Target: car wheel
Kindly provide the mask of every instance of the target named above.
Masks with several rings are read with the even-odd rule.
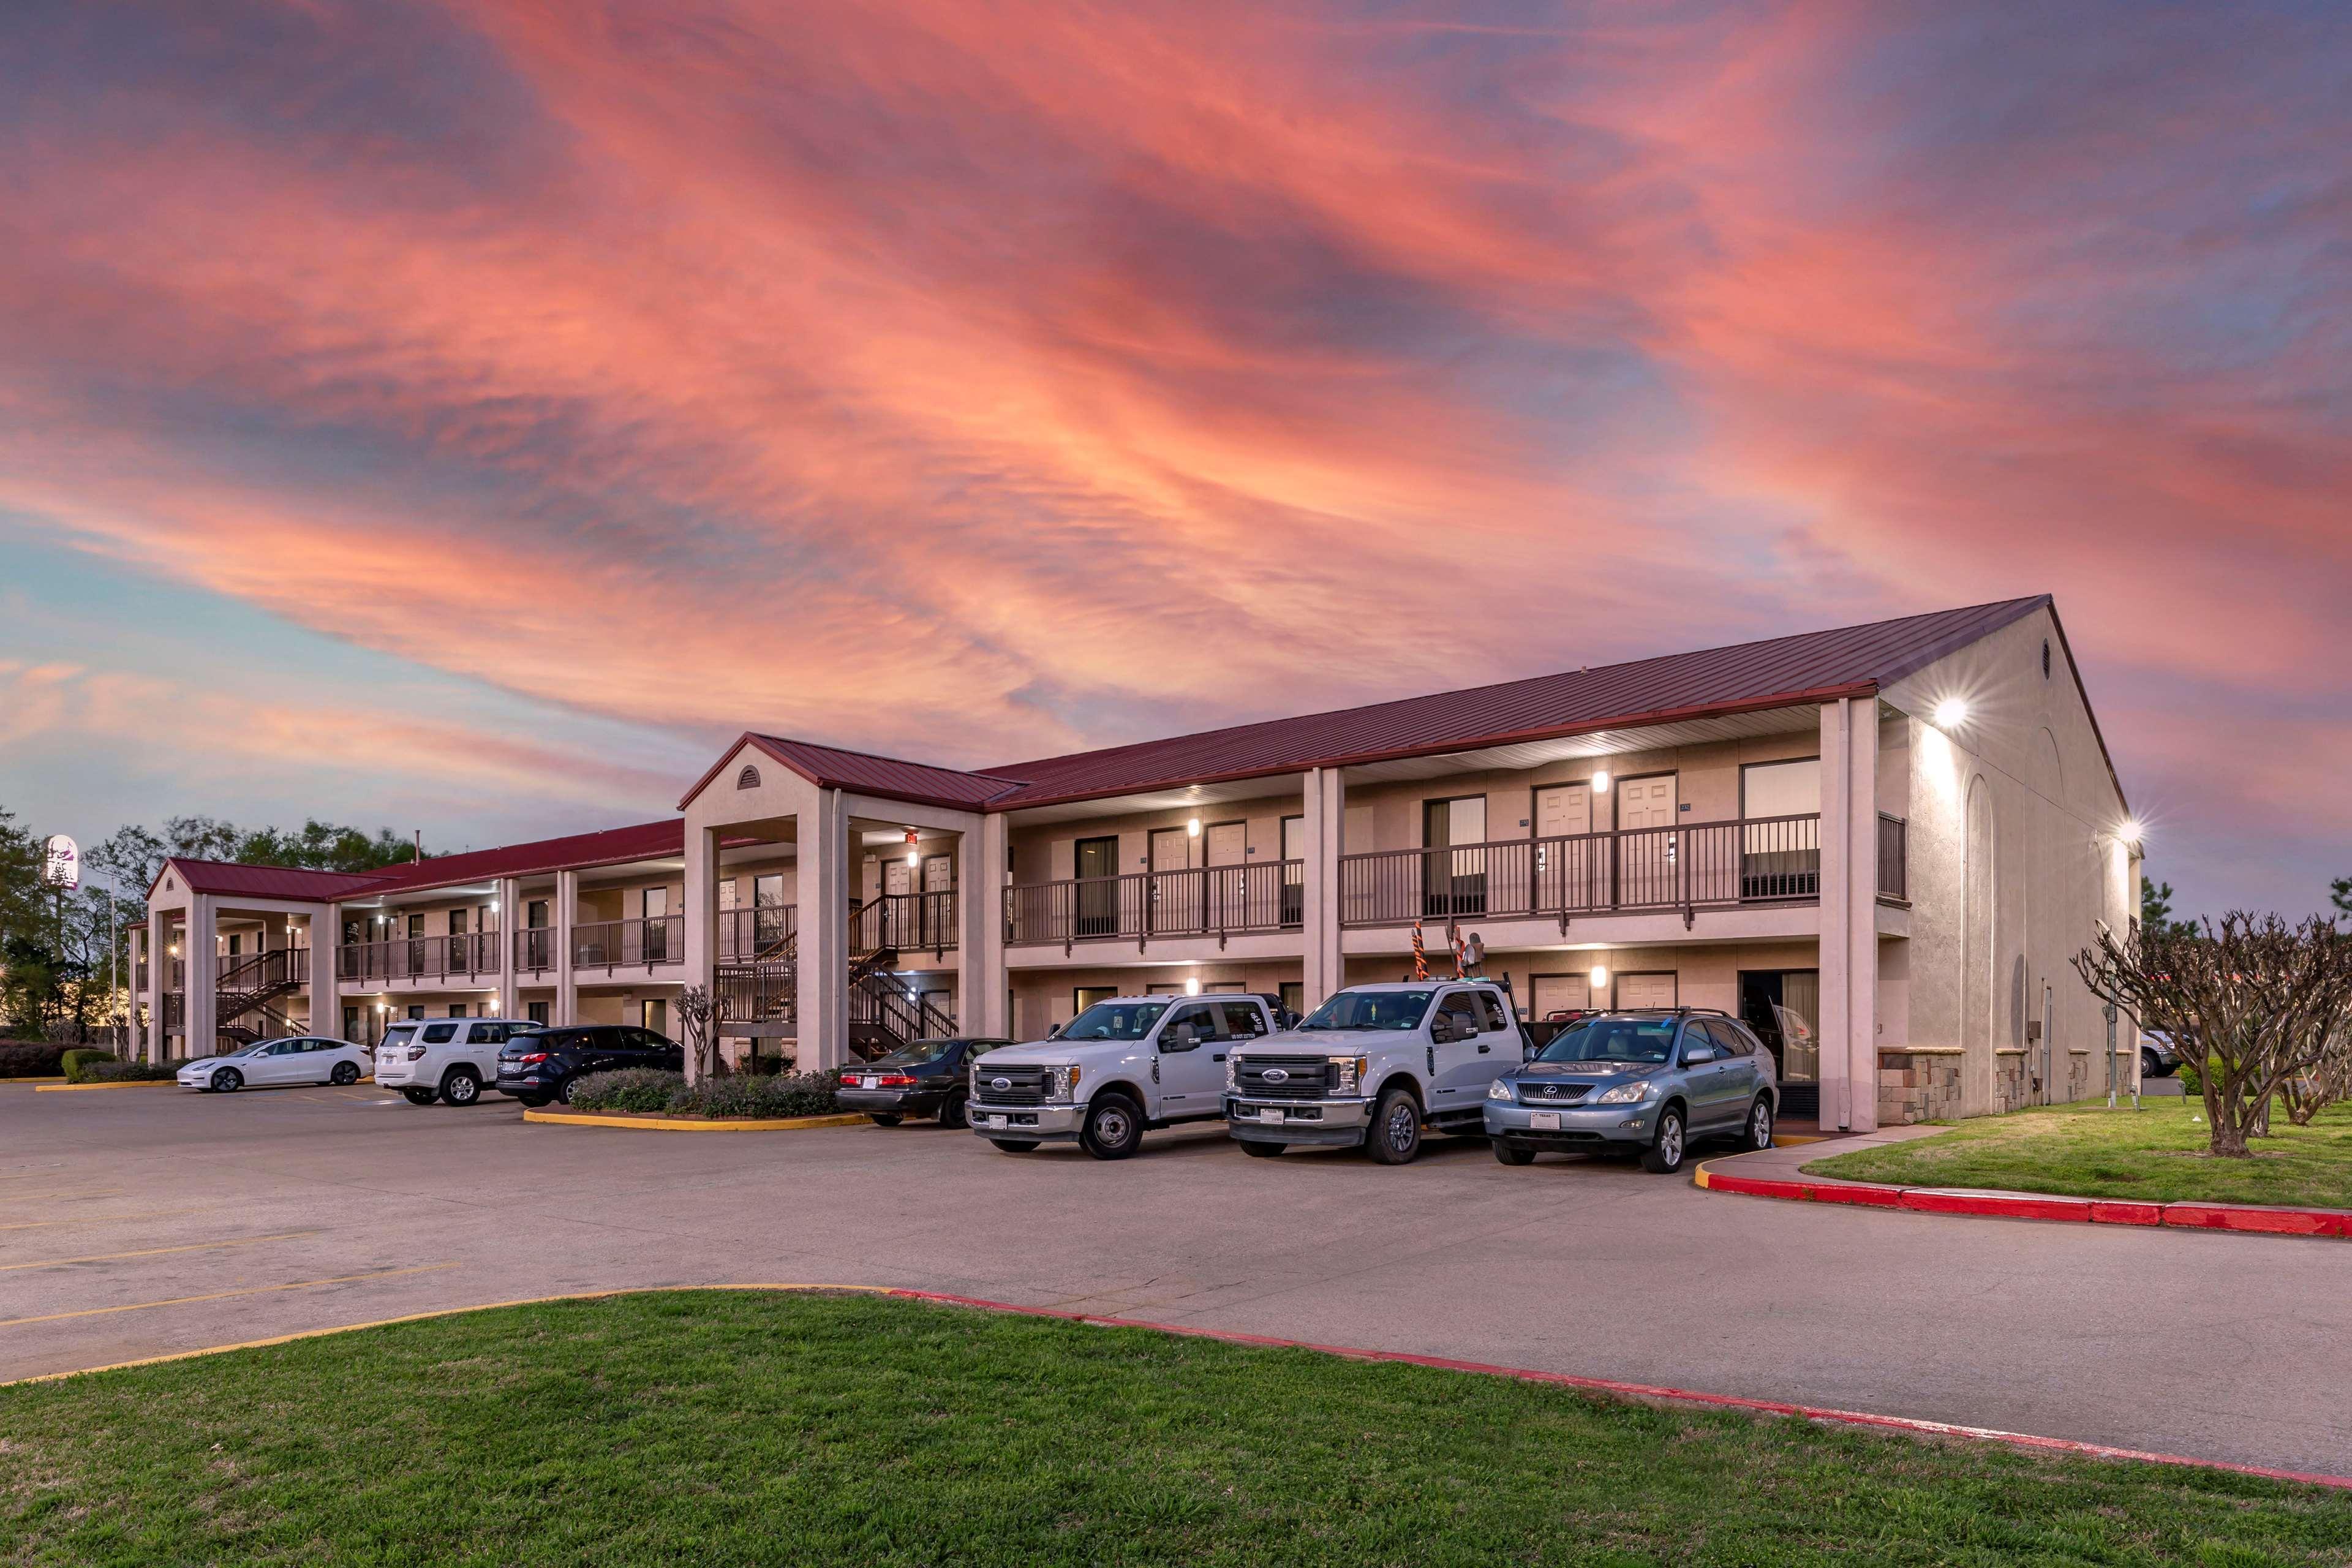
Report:
[[[1743,1132],[1742,1148],[1748,1152],[1759,1152],[1772,1147],[1774,1116],[1769,1096],[1759,1095],[1748,1113]]]
[[[1139,1108],[1123,1095],[1107,1094],[1097,1097],[1088,1109],[1080,1140],[1081,1147],[1098,1160],[1120,1160],[1130,1156],[1139,1149],[1143,1122]]]
[[[1282,1143],[1257,1140],[1239,1140],[1242,1148],[1245,1154],[1255,1157],[1265,1158],[1278,1156],[1285,1152],[1286,1145]]]
[[[457,1067],[445,1075],[440,1092],[449,1104],[461,1107],[470,1105],[478,1100],[480,1092],[479,1081],[469,1068]]]
[[[235,1092],[242,1087],[244,1081],[240,1072],[233,1068],[220,1068],[214,1073],[210,1080],[210,1087],[213,1091],[226,1093]]]
[[[895,1113],[874,1112],[869,1114],[869,1120],[877,1126],[886,1127],[894,1127],[901,1124],[902,1117]]]
[[[1490,1142],[1494,1155],[1498,1162],[1507,1166],[1525,1166],[1532,1163],[1536,1152],[1531,1148],[1513,1144],[1499,1138]]]
[[[356,1064],[347,1061],[337,1064],[331,1070],[329,1081],[334,1085],[347,1087],[356,1083],[362,1075]]]
[[[427,1089],[418,1089],[414,1088],[402,1090],[404,1096],[411,1104],[420,1106],[428,1106],[434,1103],[438,1097],[436,1091]]]
[[[999,1150],[1010,1153],[1024,1153],[1035,1150],[1039,1145],[1038,1142],[1030,1140],[991,1139],[992,1145]]]
[[[1656,1131],[1651,1142],[1642,1154],[1643,1168],[1654,1173],[1673,1173],[1682,1166],[1685,1152],[1685,1128],[1683,1110],[1677,1106],[1669,1106],[1661,1111]]]
[[[939,1115],[939,1123],[943,1129],[959,1130],[969,1128],[968,1097],[961,1094],[949,1096],[945,1101]]]
[[[2167,1077],[2169,1070],[2153,1050],[2143,1049],[2140,1054],[2140,1070],[2143,1079]]]
[[[568,1106],[572,1102],[573,1080],[566,1078],[556,1086],[551,1098],[557,1102]]]
[[[1366,1138],[1365,1150],[1376,1163],[1393,1165],[1410,1163],[1417,1156],[1421,1144],[1421,1108],[1411,1093],[1401,1087],[1391,1090],[1379,1100]]]
[[[517,1096],[521,1104],[527,1109],[538,1109],[543,1107],[549,1103],[548,1096],[538,1094]]]

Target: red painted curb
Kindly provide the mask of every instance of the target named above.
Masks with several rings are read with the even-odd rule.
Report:
[[[2138,1226],[2168,1226],[2292,1237],[2352,1239],[2352,1211],[2179,1202],[2167,1204],[1814,1180],[1749,1177],[1702,1166],[1694,1180],[1709,1191],[1789,1200],[1906,1209],[1915,1212]]]
[[[1027,1306],[933,1291],[891,1288],[882,1293],[897,1298],[1108,1327],[1135,1329],[1248,1346],[1298,1349],[1367,1362],[1399,1363],[1513,1380],[1628,1398],[1794,1417],[1815,1422],[1924,1436],[1969,1437],[2036,1452],[2213,1470],[2261,1479],[2352,1491],[2352,1477],[2285,1470],[1916,1418],[1889,1415],[1485,1363],[1407,1352],[1323,1344],[1242,1332]]]

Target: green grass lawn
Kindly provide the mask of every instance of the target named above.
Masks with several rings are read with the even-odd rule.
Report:
[[[729,1292],[656,1295],[509,1309],[0,1392],[0,1562],[90,1564],[330,1561],[339,1563],[2343,1563],[2352,1557],[2352,1496],[2217,1473],[2027,1456],[1990,1446],[1935,1444],[1769,1418],[1654,1409],[1493,1378],[881,1300]]]
[[[2273,1118],[2274,1137],[2257,1141],[2251,1160],[2216,1160],[2203,1153],[2209,1145],[2200,1100],[2148,1100],[2142,1111],[2106,1110],[2104,1101],[1971,1120],[1943,1135],[1823,1158],[1803,1167],[1809,1173],[1909,1185],[1960,1186],[2160,1202],[2187,1200],[2352,1208],[2352,1105],[2324,1110],[2309,1128],[2294,1128],[2281,1113]]]

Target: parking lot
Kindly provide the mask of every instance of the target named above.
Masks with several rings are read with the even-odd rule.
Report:
[[[5,1084],[0,1102],[0,1381],[439,1309],[610,1288],[738,1282],[870,1283],[1914,1416],[2308,1471],[2352,1468],[2352,1440],[2333,1392],[2313,1377],[2315,1346],[2352,1342],[2343,1244],[1976,1220],[1809,1206],[1715,1194],[1622,1164],[1555,1159],[1507,1170],[1479,1143],[1433,1140],[1418,1164],[1394,1170],[1334,1152],[1245,1160],[1218,1129],[1153,1134],[1139,1158],[1106,1165],[1066,1146],[1013,1157],[929,1125],[718,1135],[526,1125],[512,1101],[419,1110],[372,1087],[257,1090],[220,1098],[153,1088],[57,1095]],[[2245,1281],[2259,1271],[2263,1311],[2244,1310]],[[2208,1345],[2201,1370],[2173,1346]]]

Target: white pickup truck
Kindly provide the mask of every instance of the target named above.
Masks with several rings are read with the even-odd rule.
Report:
[[[528,1022],[505,1019],[446,1018],[396,1022],[389,1026],[375,1052],[375,1081],[379,1087],[396,1089],[414,1105],[427,1106],[440,1099],[454,1106],[472,1105],[497,1080],[499,1051],[513,1033],[538,1027]]]
[[[1273,1016],[1264,999],[1237,994],[1200,996],[1132,996],[1097,1002],[1045,1041],[1000,1047],[973,1061],[967,1113],[971,1130],[1007,1152],[1028,1152],[1044,1142],[1076,1142],[1097,1159],[1122,1159],[1135,1152],[1146,1130],[1223,1117],[1228,1051],[1273,1033]]]
[[[1273,1157],[1293,1144],[1361,1147],[1377,1162],[1397,1165],[1416,1158],[1424,1125],[1441,1131],[1483,1136],[1485,1099],[1494,1079],[1520,1067],[1528,1047],[1507,991],[1493,981],[1456,980],[1359,985],[1334,993],[1297,1027],[1229,1053],[1225,1106],[1230,1133],[1252,1155]]]

